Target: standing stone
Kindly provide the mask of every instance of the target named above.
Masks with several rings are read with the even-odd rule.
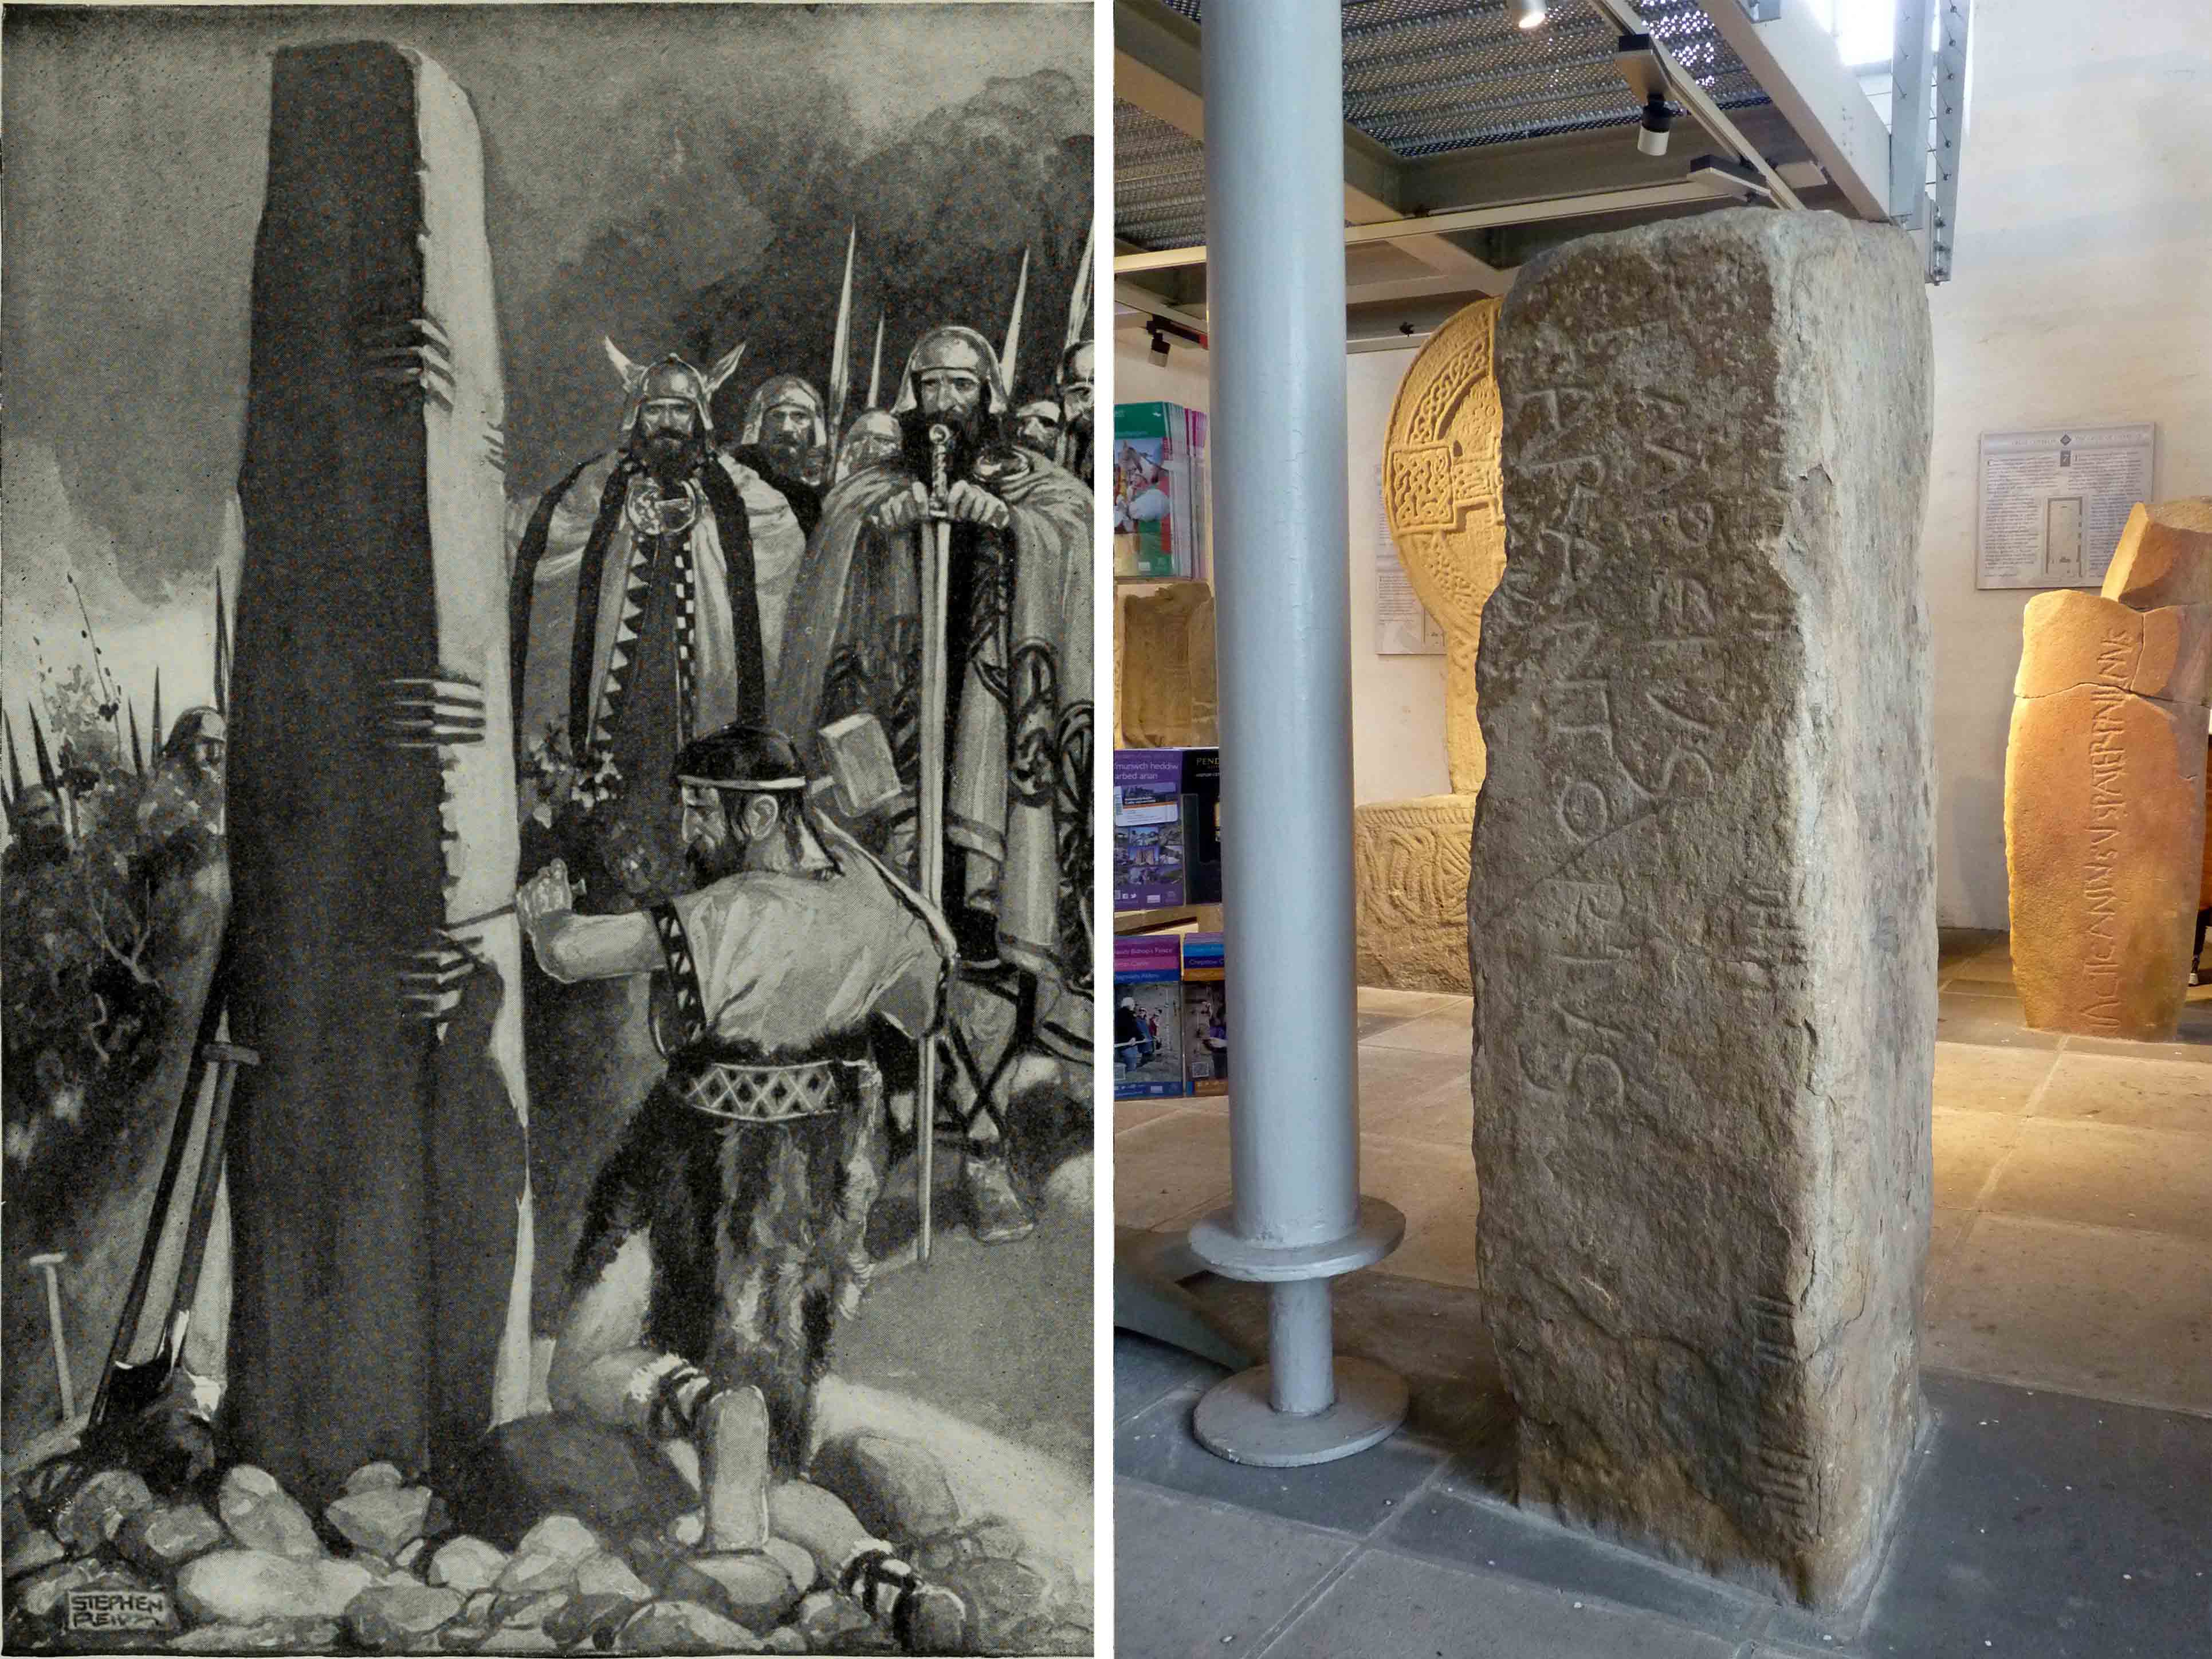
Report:
[[[2007,758],[2006,824],[2012,960],[2026,1023],[2036,1028],[2150,1042],[2172,1039],[2185,1001],[2203,867],[2207,707],[2212,690],[2212,501],[2198,499],[2134,508],[2099,596],[2064,590],[2038,594],[2027,605]]]
[[[1518,1410],[1521,1501],[1708,1571],[1827,1608],[1863,1594],[1889,1533],[1918,1423],[1917,1320],[1928,1230],[1936,968],[1929,646],[1917,559],[1930,428],[1929,320],[1909,239],[1826,213],[1741,210],[1577,240],[1524,268],[1498,325],[1508,570],[1485,616],[1478,689],[1488,765],[1473,838],[1470,939],[1478,1009],[1473,1079],[1485,1313]]]

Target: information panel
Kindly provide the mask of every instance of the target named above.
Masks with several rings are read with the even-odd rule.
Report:
[[[1983,434],[1979,442],[1977,586],[1980,589],[2100,587],[2133,506],[2152,500],[2156,427],[2148,423],[2105,428],[2064,428]]]

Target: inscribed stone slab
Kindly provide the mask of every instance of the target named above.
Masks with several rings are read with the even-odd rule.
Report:
[[[1574,242],[1524,268],[1498,324],[1508,568],[1485,616],[1477,689],[1489,766],[1473,834],[1470,934],[1477,1006],[1474,1149],[1484,1179],[1479,1237],[1487,1316],[1518,1409],[1521,1498],[1714,1573],[1828,1607],[1850,1603],[1870,1584],[1919,1419],[1917,1313],[1929,1225],[1936,959],[1929,635],[1917,560],[1930,425],[1929,324],[1917,261],[1903,234],[1826,214],[1741,210],[1656,224]]]

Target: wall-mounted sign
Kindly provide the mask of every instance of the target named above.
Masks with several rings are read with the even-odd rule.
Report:
[[[2152,501],[2156,426],[2145,424],[2100,428],[2079,427],[1981,434],[1979,452],[1977,542],[1977,587],[1984,589],[2100,587],[2133,506]]]

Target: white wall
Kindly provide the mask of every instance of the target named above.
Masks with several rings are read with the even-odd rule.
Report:
[[[2212,7],[2198,0],[1979,0],[1970,32],[1969,128],[1963,150],[1954,281],[1929,292],[1934,326],[1936,418],[1923,566],[1935,637],[1940,917],[1945,923],[1994,927],[2008,925],[2002,811],[2004,754],[2027,592],[1977,592],[1973,573],[1977,444],[1980,432],[2075,424],[2159,423],[2155,490],[2162,498],[2212,493]]]
[[[1378,514],[1376,473],[1391,404],[1412,352],[1353,354],[1347,357],[1347,461],[1355,803],[1443,793],[1449,787],[1443,736],[1443,659],[1440,656],[1377,656],[1374,651],[1376,588],[1374,531]],[[1201,410],[1209,406],[1205,353],[1176,345],[1164,368],[1151,362],[1140,335],[1134,344],[1123,337],[1115,355],[1115,402],[1164,400]]]

